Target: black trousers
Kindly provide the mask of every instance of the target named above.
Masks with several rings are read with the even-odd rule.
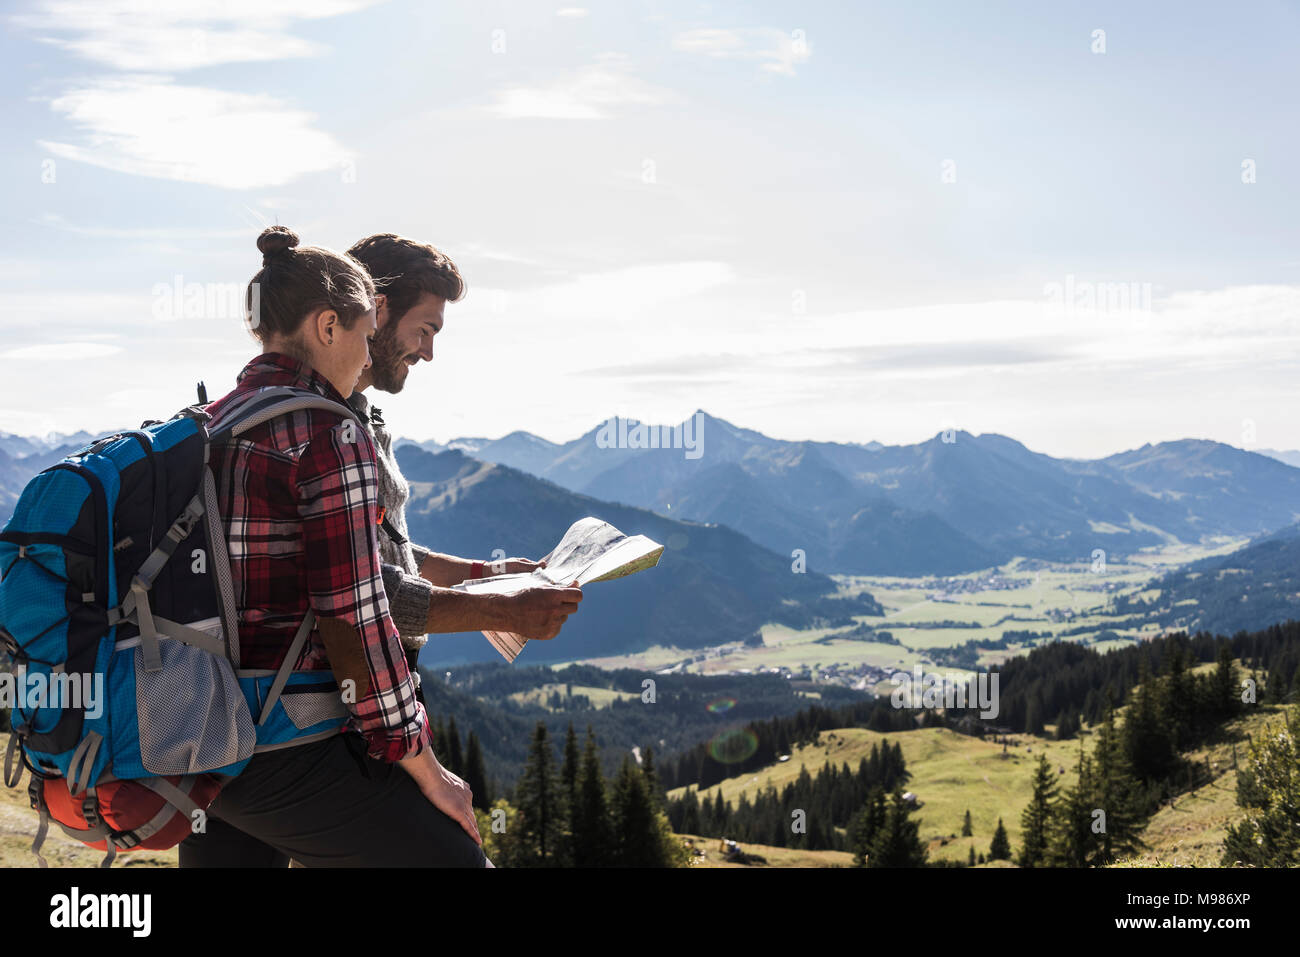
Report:
[[[485,867],[485,857],[480,846],[454,821],[431,804],[408,774],[394,764],[374,760],[365,753],[365,739],[352,732],[343,732],[320,742],[258,754],[220,794],[208,812],[206,832],[189,836],[179,847],[180,867],[286,867],[290,857],[306,867]]]

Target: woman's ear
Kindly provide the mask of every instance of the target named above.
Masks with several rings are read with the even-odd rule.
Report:
[[[309,320],[317,342],[325,345],[332,344],[334,338],[341,326],[339,315],[334,309],[324,308],[319,311]]]

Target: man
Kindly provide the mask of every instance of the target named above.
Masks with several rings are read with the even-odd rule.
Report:
[[[466,287],[454,263],[435,247],[389,233],[367,236],[347,252],[365,267],[377,284],[377,332],[371,345],[371,366],[362,373],[349,402],[370,432],[377,452],[384,533],[380,537],[384,581],[392,620],[400,635],[412,674],[418,676],[417,659],[429,633],[449,633],[489,629],[513,632],[529,638],[550,639],[557,635],[568,615],[575,613],[582,596],[580,589],[548,586],[530,588],[512,596],[471,595],[448,587],[481,575],[526,572],[538,567],[538,562],[517,558],[490,563],[438,553],[409,541],[404,509],[410,492],[393,454],[391,436],[379,410],[371,406],[364,392],[371,388],[394,395],[403,389],[408,376],[421,360],[432,361],[434,337],[443,329],[446,303],[461,300]]]

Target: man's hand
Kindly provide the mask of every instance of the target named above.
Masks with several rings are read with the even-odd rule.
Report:
[[[472,791],[465,781],[442,766],[430,751],[426,750],[417,756],[404,759],[399,763],[413,778],[426,798],[441,811],[458,824],[481,846],[482,841],[472,807]]]
[[[582,591],[579,587],[539,586],[525,589],[512,595],[500,596],[499,612],[502,618],[500,629],[518,634],[525,638],[539,640],[549,640],[558,634],[567,617],[578,610],[578,604],[582,599]]]

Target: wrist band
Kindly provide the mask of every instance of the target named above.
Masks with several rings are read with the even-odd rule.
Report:
[[[471,579],[478,579],[484,577],[484,563],[479,561],[472,562],[471,575]]]

